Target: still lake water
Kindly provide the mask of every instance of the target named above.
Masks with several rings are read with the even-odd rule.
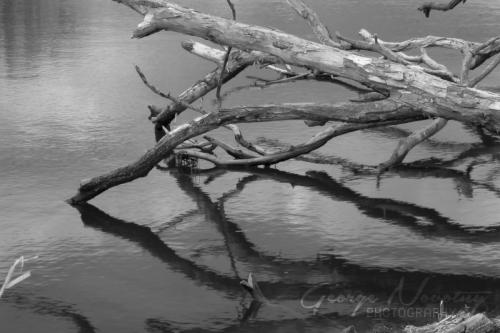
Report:
[[[168,332],[191,331],[335,332],[352,323],[361,331],[382,326],[429,322],[437,318],[411,315],[410,308],[434,310],[442,297],[462,292],[486,299],[455,299],[446,303],[449,311],[481,303],[477,309],[498,312],[500,292],[500,145],[480,146],[477,138],[453,122],[440,134],[411,153],[409,160],[432,157],[451,159],[460,156],[452,170],[408,170],[387,174],[379,181],[373,176],[354,175],[340,167],[289,161],[268,172],[219,172],[193,177],[173,172],[152,171],[149,176],[105,193],[77,211],[63,202],[75,192],[80,179],[94,176],[134,160],[153,144],[152,127],[147,119],[146,104],[164,104],[143,86],[132,67],[137,63],[157,86],[172,92],[180,92],[214,67],[182,50],[179,43],[187,37],[172,33],[160,33],[140,41],[129,38],[140,17],[126,7],[104,0],[0,0],[0,280],[16,257],[38,255],[40,259],[26,264],[33,277],[6,292],[0,303],[0,332]],[[415,10],[415,1],[309,0],[331,29],[353,37],[363,27],[389,41],[433,34],[482,41],[499,34],[500,1],[477,0],[444,14],[433,12],[429,20]],[[377,164],[388,157],[398,138],[417,125],[407,125],[389,130],[364,131],[338,138],[322,148],[320,152],[367,164]],[[351,96],[346,89],[328,84],[300,83],[233,95],[225,105],[304,101],[338,101]],[[240,21],[274,27],[309,38],[314,38],[305,23],[288,8],[284,0],[235,1]],[[249,138],[267,137],[295,144],[316,132],[299,122],[242,125]],[[406,308],[405,313],[378,318],[369,312],[388,304],[388,299],[404,277],[403,299],[408,302],[424,287],[417,300]],[[253,272],[273,305],[264,305],[256,312],[238,281]],[[225,1],[182,1],[183,5],[229,17]],[[315,303],[323,293],[331,295],[316,315],[301,306],[301,297],[314,286],[323,286],[306,296],[306,306]],[[340,294],[374,296],[377,300],[364,302],[355,316],[351,315],[356,305],[334,297]],[[459,58],[451,51],[432,52],[458,70]],[[500,87],[500,70],[483,82],[487,86]],[[474,161],[470,178],[463,171]],[[230,139],[225,131],[216,131],[218,137]],[[194,116],[188,111],[178,122]],[[401,307],[396,296],[390,306]],[[211,108],[211,95],[203,103]],[[243,84],[241,77],[229,86]]]

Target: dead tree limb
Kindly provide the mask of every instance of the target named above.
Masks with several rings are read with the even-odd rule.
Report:
[[[202,43],[196,42],[192,40],[181,41],[181,46],[187,51],[203,59],[213,62],[219,66],[222,66],[223,60],[224,62],[225,52],[215,48],[210,47]]]
[[[434,135],[446,126],[448,120],[443,118],[438,118],[428,126],[411,134],[411,135],[404,139],[400,140],[390,159],[380,164],[379,167],[379,174],[387,170],[393,166],[401,163],[410,151],[417,145]],[[482,73],[477,76],[471,81],[469,78],[469,74],[471,69],[471,65],[475,51],[471,49],[470,45],[465,44],[462,50],[463,55],[462,70],[459,82],[465,86],[473,87],[488,75],[491,71],[495,69],[500,61],[500,57],[494,60],[484,69]],[[446,73],[446,67],[438,63],[427,55],[423,46],[421,49],[422,58],[428,66],[432,66],[436,68],[442,67]],[[493,43],[495,39],[493,39],[478,47],[474,50],[478,51],[483,47],[487,47],[488,43]]]
[[[243,52],[234,53],[226,67],[226,70],[222,78],[223,83],[229,81],[240,73],[249,66],[255,63],[275,63],[280,61],[279,59],[261,53],[253,52],[249,53]],[[179,95],[178,99],[184,103],[189,104],[204,96],[217,87],[221,70],[219,68],[209,73],[202,79]],[[153,120],[153,122],[168,125],[175,115],[183,112],[187,107],[175,103],[160,110],[158,114]],[[188,42],[184,42],[183,46],[186,50],[193,46],[193,54],[195,51],[195,46],[200,46],[199,44],[195,44]],[[207,52],[208,48],[207,48],[202,51]],[[216,58],[212,56],[212,60]],[[198,55],[202,53],[201,52],[196,54]]]
[[[464,3],[467,1],[465,0],[452,0],[448,3],[443,3],[427,2],[421,5],[418,9],[418,10],[423,12],[427,19],[430,15],[431,10],[447,11],[452,9],[456,7],[459,3]]]
[[[266,155],[271,153],[271,152],[263,147],[260,146],[250,142],[245,139],[241,131],[238,126],[233,126],[232,129],[235,137],[235,141],[247,149],[256,153],[260,155]]]
[[[101,176],[96,177],[89,180],[82,181],[78,193],[68,200],[69,203],[76,204],[87,201],[91,199],[110,188],[145,176],[163,159],[169,155],[171,151],[180,144],[187,140],[227,124],[236,123],[300,119],[309,118],[307,119],[317,120],[318,116],[303,112],[299,110],[288,108],[283,109],[253,107],[249,108],[221,109],[219,112],[206,114],[186,124],[179,126],[166,135],[151,149],[146,152],[141,158],[127,166],[119,168]],[[400,114],[394,114],[395,120],[385,116],[387,122],[395,121],[397,123],[403,123],[411,121],[420,120],[424,118],[418,111],[413,116],[401,119]],[[274,159],[261,164],[269,164],[276,163],[282,160],[281,158]],[[379,122],[373,122],[372,124],[368,123],[367,126],[380,126]],[[362,122],[362,118],[357,118],[358,122]]]
[[[500,64],[500,55],[496,55],[492,61],[484,68],[482,72],[472,79],[470,80],[469,85],[472,87],[474,87],[487,76]]]
[[[465,332],[472,333],[491,333],[499,331],[499,324],[498,319],[491,320],[483,314],[473,314],[461,312],[455,315],[451,315],[435,323],[420,327],[411,326],[407,326],[403,329],[405,333],[438,333],[436,332],[451,333]]]
[[[303,1],[299,0],[287,0],[288,4],[303,18],[307,21],[316,36],[321,43],[327,45],[340,48],[341,46],[338,42],[334,41],[327,27],[321,21],[315,11],[308,7]]]
[[[229,46],[226,51],[222,65],[221,70],[221,71],[216,91],[216,97],[219,103],[219,107],[220,107],[222,102],[220,94],[221,89],[223,82],[223,76],[226,70],[226,68],[230,55],[232,51],[232,47]],[[234,6],[231,0],[226,0],[231,10],[232,14],[232,19],[236,21],[236,11]]]
[[[239,149],[233,147],[215,138],[213,138],[209,136],[203,136],[206,140],[214,145],[219,147],[224,150],[231,156],[232,156],[237,159],[249,159],[254,158],[257,156],[254,154],[250,154],[243,151]],[[177,154],[181,154],[181,155],[185,153],[185,151],[181,150],[183,151],[178,151]]]
[[[390,48],[391,43],[384,42],[371,33],[364,29],[361,29],[359,33],[365,41],[369,42],[369,44],[360,44],[365,49],[380,53],[390,60],[390,57],[397,57],[398,62],[405,63],[408,65],[412,63],[426,65],[422,69],[428,73],[456,83],[460,81],[458,77],[451,72],[446,66],[437,62],[428,55],[426,48],[431,46],[423,44],[423,45],[419,47],[421,55],[411,56],[406,54],[401,51],[395,51],[391,46]],[[466,47],[467,43],[464,42],[460,49],[463,51]],[[375,44],[378,46],[373,46]]]
[[[404,91],[407,93],[399,95],[400,100],[412,106],[424,108],[426,112],[435,116],[481,125],[494,132],[500,132],[500,95],[462,86],[446,81],[417,69],[388,61],[361,56],[353,53],[312,42],[272,29],[244,24],[201,13],[161,0],[115,0],[136,9],[146,16],[144,20],[134,32],[133,37],[141,38],[162,30],[171,30],[203,38],[216,43],[241,49],[252,49],[276,56],[291,64],[309,67],[321,71],[352,79],[375,88]]]
[[[278,163],[310,152],[319,148],[335,137],[358,130],[376,127],[393,125],[408,121],[408,119],[370,123],[356,124],[347,124],[330,126],[317,134],[307,142],[297,145],[291,147],[286,150],[276,152],[262,156],[245,159],[225,160],[220,159],[212,155],[194,151],[182,151],[181,154],[205,160],[211,162],[217,166],[229,167],[232,166],[246,166],[269,165]]]
[[[379,172],[385,171],[391,167],[398,164],[402,162],[411,149],[423,141],[429,138],[441,130],[446,125],[448,121],[442,118],[438,118],[429,125],[424,128],[417,131],[413,133],[408,137],[403,139],[399,142],[390,159],[383,163],[379,164]]]

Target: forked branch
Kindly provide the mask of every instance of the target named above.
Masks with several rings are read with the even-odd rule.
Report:
[[[447,11],[452,9],[456,7],[458,4],[467,2],[465,1],[467,0],[452,0],[447,3],[443,3],[427,2],[421,5],[418,9],[418,10],[423,12],[426,17],[429,17],[430,15],[431,10]]]

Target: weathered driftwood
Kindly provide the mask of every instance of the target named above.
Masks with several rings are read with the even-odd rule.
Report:
[[[311,68],[351,79],[381,90],[393,89],[406,91],[397,98],[411,106],[422,107],[427,113],[445,118],[480,124],[493,131],[500,132],[500,95],[466,87],[445,81],[433,75],[425,73],[421,68],[407,66],[385,60],[367,57],[310,41],[272,29],[249,25],[201,13],[161,0],[138,1],[134,0],[116,0],[135,9],[144,15],[144,20],[133,33],[134,38],[142,38],[162,30],[174,31],[203,38],[210,41],[244,50],[250,49],[268,53],[283,59],[287,63]]]
[[[470,333],[491,333],[500,331],[500,326],[498,326],[498,321],[489,319],[486,315],[480,313],[473,315],[469,313],[460,312],[458,314],[449,316],[435,323],[420,327],[410,326],[405,327],[404,332],[407,333],[461,333],[465,332]]]
[[[157,144],[137,161],[98,177],[82,182],[78,193],[68,201],[74,204],[84,202],[112,187],[144,176],[162,160],[173,153],[207,160],[218,166],[227,167],[238,165],[269,165],[310,152],[323,145],[335,136],[361,129],[408,122],[430,118],[437,118],[431,125],[412,134],[400,142],[390,159],[378,167],[382,171],[402,162],[412,148],[444,127],[448,120],[454,120],[495,133],[500,133],[500,94],[472,88],[493,70],[500,62],[500,55],[472,79],[470,72],[488,59],[500,53],[500,37],[493,38],[481,44],[458,39],[429,36],[396,43],[384,41],[365,30],[360,31],[363,40],[358,41],[338,35],[340,42],[335,41],[317,14],[300,0],[288,0],[289,4],[306,20],[321,43],[316,43],[273,29],[250,25],[205,14],[162,0],[114,0],[126,5],[145,17],[133,33],[134,37],[141,38],[162,30],[170,30],[205,39],[227,47],[224,51],[195,42],[187,41],[181,45],[189,52],[215,63],[218,67],[177,97],[164,93],[149,83],[143,73],[137,69],[145,84],[154,92],[172,101],[170,105],[162,108],[150,106]],[[222,108],[221,84],[231,80],[249,66],[258,64],[277,73],[280,77],[274,80],[257,79],[253,86],[263,87],[306,79],[331,82],[344,85],[362,94],[359,99],[341,103],[292,103]],[[343,122],[347,124],[329,126],[305,143],[286,149],[267,149],[245,139],[235,123],[291,120],[302,119],[309,126],[321,126],[330,121]],[[426,51],[427,47],[444,47],[458,50],[464,54],[462,72],[458,76],[430,57]],[[232,146],[212,137],[205,136],[205,142],[185,142],[190,139],[222,126],[234,132],[236,142],[244,149]],[[212,91],[217,89],[218,110],[207,111],[189,105]],[[172,130],[170,126],[174,117],[188,108],[201,112],[203,116]],[[211,153],[216,146],[224,150],[235,160],[222,160]],[[349,50],[367,50],[384,56],[380,58],[364,56]],[[409,55],[403,52],[417,48],[421,55]],[[235,19],[234,6],[229,2]]]

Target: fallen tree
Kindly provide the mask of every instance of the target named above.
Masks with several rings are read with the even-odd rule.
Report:
[[[150,106],[151,118],[155,126],[157,144],[135,162],[100,176],[82,182],[77,194],[68,200],[72,205],[86,202],[110,188],[145,176],[164,159],[174,156],[206,160],[220,167],[270,165],[308,153],[322,146],[336,136],[363,129],[406,123],[427,119],[435,119],[431,124],[401,140],[390,158],[379,166],[378,171],[382,172],[402,162],[412,148],[441,130],[450,119],[478,129],[484,135],[497,135],[500,131],[500,95],[474,87],[500,64],[500,36],[481,43],[452,38],[430,36],[399,42],[388,42],[365,30],[360,31],[362,40],[353,40],[336,33],[336,41],[315,12],[300,0],[288,0],[289,4],[308,22],[321,43],[314,42],[273,29],[256,26],[201,13],[163,0],[113,0],[129,7],[143,16],[143,20],[133,32],[133,37],[142,38],[163,30],[177,32],[198,37],[228,48],[223,51],[196,42],[186,41],[182,45],[187,51],[217,64],[217,68],[177,97],[163,92],[150,83],[137,66],[137,71],[145,84],[155,93],[171,101],[168,107]],[[301,80],[313,80],[343,85],[359,93],[359,99],[333,103],[288,103],[276,105],[258,105],[222,108],[223,97],[220,93],[221,86],[239,74],[246,68],[254,65],[278,73],[281,78],[274,80],[257,79],[250,86],[264,87]],[[307,126],[327,126],[321,132],[302,144],[282,149],[267,149],[245,139],[235,123],[296,120],[304,120]],[[456,74],[429,56],[426,48],[439,47],[457,50],[463,54],[461,72]],[[192,139],[222,126],[232,131],[240,147],[233,147],[214,138]],[[196,108],[191,104],[213,90],[217,90],[218,107],[211,111]],[[197,111],[201,116],[172,130],[171,121],[187,108]],[[212,153],[216,147],[224,150],[235,159],[225,161]],[[427,15],[431,9],[444,9],[432,3],[421,6]],[[372,52],[382,58],[363,55],[358,50]],[[420,54],[415,56],[404,52],[417,49]],[[453,0],[446,9],[451,9],[459,3]],[[236,15],[233,4],[228,0],[235,19]],[[471,73],[474,69],[481,69],[474,77]],[[489,58],[494,58],[486,65],[482,66]]]

